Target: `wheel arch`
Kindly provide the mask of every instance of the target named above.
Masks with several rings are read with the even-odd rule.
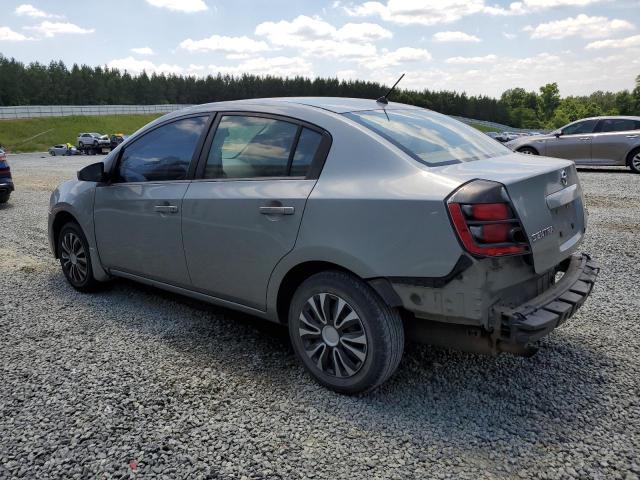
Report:
[[[516,150],[516,152],[521,152],[521,150],[525,149],[529,149],[534,151],[537,155],[541,155],[541,154],[540,150],[532,145],[528,144],[527,144],[519,146]]]
[[[59,258],[58,243],[59,235],[61,230],[64,225],[70,222],[73,222],[77,224],[82,228],[79,221],[73,214],[66,210],[62,210],[57,212],[52,223],[52,231],[53,239],[52,245],[54,250],[54,254],[55,258]]]
[[[627,153],[625,157],[625,165],[630,166],[633,155],[640,152],[640,145],[635,145],[637,146],[632,147]]]
[[[295,265],[288,270],[279,283],[275,300],[275,318],[279,323],[288,324],[288,318],[290,302],[298,287],[307,279],[313,275],[321,272],[333,270],[347,273],[367,283],[382,299],[386,304],[393,308],[402,306],[402,301],[387,279],[381,277],[370,279],[363,278],[355,272],[344,266],[330,261],[322,260],[309,260]]]

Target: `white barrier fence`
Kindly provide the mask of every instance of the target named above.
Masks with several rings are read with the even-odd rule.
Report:
[[[163,105],[92,105],[70,106],[20,106],[0,107],[0,119],[25,119],[41,117],[80,116],[93,116],[127,114],[158,114],[167,113],[191,106],[186,104],[165,104]],[[493,122],[487,121],[464,118],[465,117],[451,116],[456,119],[468,123],[477,123],[494,129],[499,132],[505,131],[526,132],[527,130],[519,129]]]
[[[169,104],[163,105],[86,105],[68,106],[64,105],[56,106],[20,106],[0,107],[0,119],[24,119],[42,117],[77,116],[94,116],[107,115],[130,114],[144,114],[167,113],[190,106],[191,105]]]

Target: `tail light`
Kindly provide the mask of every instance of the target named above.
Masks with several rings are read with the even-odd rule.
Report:
[[[2,154],[0,154],[0,177],[7,177],[11,178],[11,175],[10,168],[6,159],[6,155]]]
[[[530,246],[528,242],[521,223],[515,212],[505,187],[500,183],[483,180],[476,180],[462,186],[450,196],[446,204],[455,230],[465,249],[470,253],[477,256],[491,256],[522,255],[530,252]]]

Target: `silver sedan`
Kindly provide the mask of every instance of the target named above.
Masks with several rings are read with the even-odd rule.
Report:
[[[614,117],[597,117],[582,119],[569,124],[546,135],[529,136],[516,139],[505,144],[514,151],[526,154],[542,155],[572,160],[579,165],[608,166],[628,166],[634,173],[640,173],[640,117],[631,117],[618,116]]]
[[[112,277],[127,278],[287,325],[294,350],[311,375],[323,385],[343,393],[363,392],[382,384],[398,368],[406,338],[475,352],[529,355],[535,352],[535,342],[571,316],[589,296],[599,268],[579,249],[586,229],[582,192],[573,162],[540,157],[523,158],[473,128],[438,113],[406,105],[359,99],[323,98],[286,98],[214,103],[174,112],[153,122],[120,144],[104,161],[83,168],[76,179],[59,185],[50,198],[49,240],[68,282],[79,291],[90,291]]]

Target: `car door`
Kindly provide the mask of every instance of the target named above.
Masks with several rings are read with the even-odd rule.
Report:
[[[589,119],[576,122],[568,125],[562,129],[560,135],[546,140],[545,155],[560,158],[572,160],[579,164],[591,163],[591,144],[594,131],[598,121],[597,119]]]
[[[208,154],[201,159],[197,176],[189,187],[183,202],[183,238],[188,267],[194,288],[199,291],[226,300],[261,310],[265,309],[267,284],[274,267],[294,246],[307,199],[314,186],[332,140],[327,133],[313,126],[275,116],[241,113],[219,113],[215,131],[210,134]]]
[[[640,145],[640,121],[628,118],[611,118],[601,120],[596,133],[593,137],[592,150],[593,164],[606,165],[626,165],[626,159],[627,155],[635,146]]]
[[[111,174],[112,179],[110,183],[96,188],[94,211],[95,231],[99,255],[103,265],[109,269],[145,277],[180,286],[189,286],[190,282],[185,260],[181,232],[181,214],[182,202],[195,168],[195,160],[200,152],[209,120],[209,116],[192,116],[171,121],[147,132],[124,148]]]

